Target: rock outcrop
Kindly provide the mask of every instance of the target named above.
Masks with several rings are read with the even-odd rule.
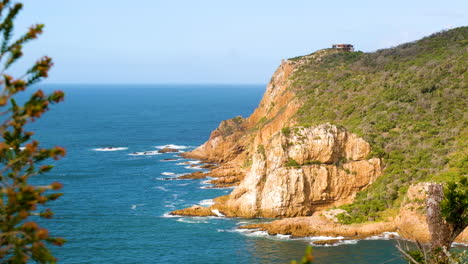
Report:
[[[407,194],[400,208],[399,213],[395,219],[395,223],[398,233],[404,238],[415,240],[422,242],[428,242],[430,239],[430,234],[426,218],[426,203],[429,187],[436,183],[427,182],[423,182],[411,186],[408,190]],[[468,231],[466,228],[465,231],[460,234],[455,241],[464,243],[468,243]]]
[[[159,150],[158,149],[158,153],[169,153],[180,152],[178,151],[180,150],[171,148],[165,147],[167,148],[163,148]]]
[[[217,216],[217,214],[216,214],[209,209],[209,208],[197,205],[194,205],[194,206],[187,208],[179,210],[174,211],[170,213],[171,215],[186,216]]]
[[[240,228],[249,229],[257,229],[267,231],[270,235],[281,234],[288,234],[294,237],[322,236],[337,237],[343,236],[349,239],[361,239],[367,237],[381,234],[385,232],[393,232],[395,228],[394,224],[390,222],[378,222],[370,224],[362,224],[342,225],[329,220],[318,213],[313,216],[307,217],[303,217],[287,218],[269,223],[265,223],[243,226]]]
[[[279,132],[272,137],[267,145],[261,145],[252,158],[253,163],[251,169],[241,183],[231,194],[226,202],[216,206],[220,211],[229,216],[254,217],[280,217],[307,216],[318,210],[351,202],[356,194],[375,180],[381,173],[380,159],[365,159],[370,151],[369,144],[355,135],[349,133],[344,129],[329,124],[325,124],[314,128],[294,127],[289,133]]]

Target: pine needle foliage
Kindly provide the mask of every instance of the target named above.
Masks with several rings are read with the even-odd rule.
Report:
[[[43,174],[51,170],[54,166],[44,164],[45,160],[52,158],[56,160],[65,155],[65,151],[62,147],[46,148],[41,148],[38,141],[32,139],[33,132],[25,130],[26,125],[36,120],[49,110],[50,105],[61,102],[64,98],[64,92],[58,91],[46,95],[41,89],[34,92],[24,104],[19,104],[15,99],[19,93],[23,92],[32,85],[46,78],[53,63],[51,58],[45,57],[40,59],[20,77],[16,78],[7,73],[11,66],[15,64],[23,55],[22,49],[24,44],[35,39],[42,33],[44,25],[40,24],[31,26],[28,31],[17,39],[13,41],[14,20],[22,9],[23,4],[5,0],[1,0],[0,5],[0,34],[1,38],[0,49],[0,116],[0,134],[2,138],[0,145],[0,161],[2,165],[0,169],[0,263],[26,263],[32,260],[38,263],[55,263],[56,261],[48,247],[48,243],[61,246],[66,240],[49,235],[49,231],[38,224],[37,220],[41,218],[47,219],[53,217],[53,212],[46,206],[48,202],[58,199],[62,194],[55,192],[63,187],[60,183],[56,182],[43,186],[35,186],[28,183],[31,177]]]

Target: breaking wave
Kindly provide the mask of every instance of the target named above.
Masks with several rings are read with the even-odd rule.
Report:
[[[107,147],[103,148],[95,148],[92,150],[97,151],[117,151],[126,150],[129,148],[127,147]]]
[[[157,152],[159,151],[145,151],[141,152],[134,152],[127,155],[134,156],[149,156],[158,155],[162,154]]]
[[[206,199],[201,201],[200,200],[199,205],[203,206],[208,207],[215,204],[216,203],[212,200],[214,199]]]
[[[166,148],[179,149],[177,150],[186,149],[190,147],[188,146],[178,145],[172,144],[166,144],[168,145],[155,146],[155,148],[160,149]]]

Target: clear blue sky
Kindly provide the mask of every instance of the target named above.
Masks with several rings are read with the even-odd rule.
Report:
[[[414,40],[440,30],[467,25],[468,0],[437,0],[347,1],[281,0],[107,0],[24,0],[25,8],[17,22],[17,30],[26,29],[31,23],[46,23],[45,34],[37,41],[27,46],[25,58],[20,66],[25,66],[40,56],[48,55],[54,58],[55,65],[48,82],[53,83],[266,83],[282,59],[310,53],[316,50],[329,47],[333,43],[352,43],[360,50],[367,52]]]

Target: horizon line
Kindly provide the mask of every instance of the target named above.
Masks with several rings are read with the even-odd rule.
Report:
[[[102,82],[94,83],[66,83],[56,82],[58,83],[53,82],[53,83],[46,82],[44,83],[37,83],[36,86],[43,85],[85,85],[83,86],[90,85],[140,85],[142,86],[159,85],[207,85],[211,86],[218,85],[267,85],[267,83],[223,83],[225,82],[219,83],[204,83],[200,82],[188,83],[180,83],[176,82],[172,83],[168,82],[160,83],[125,83],[127,82],[121,83],[111,83],[113,82],[105,83],[100,83]]]

